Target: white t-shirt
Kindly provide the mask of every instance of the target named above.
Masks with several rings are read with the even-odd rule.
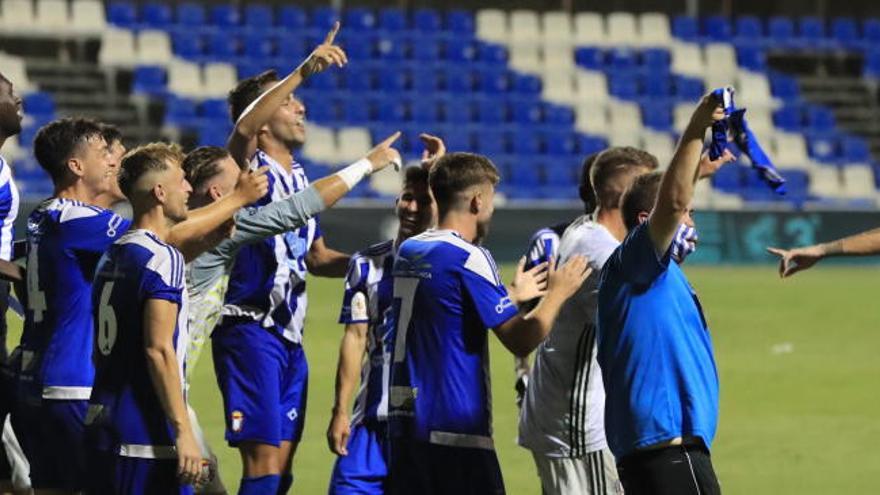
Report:
[[[620,243],[611,234],[605,227],[592,221],[585,215],[573,222],[562,236],[559,252],[559,264],[565,263],[571,257],[579,254],[587,257],[593,272],[574,296],[564,304],[549,335],[537,349],[521,411],[519,427],[519,444],[537,454],[553,457],[579,457],[607,447],[604,429],[604,409],[605,393],[601,375],[596,358],[596,318],[599,275],[604,264]]]

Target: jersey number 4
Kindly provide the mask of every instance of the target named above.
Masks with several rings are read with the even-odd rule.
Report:
[[[47,306],[45,293],[40,289],[39,282],[39,277],[38,254],[39,248],[38,244],[31,244],[29,247],[27,266],[27,287],[28,295],[27,302],[28,308],[32,313],[35,324],[43,321],[45,311],[47,310]]]
[[[97,346],[100,353],[105,356],[110,354],[117,338],[117,321],[114,309],[109,302],[115,282],[111,281],[104,284],[101,293],[98,310]]]

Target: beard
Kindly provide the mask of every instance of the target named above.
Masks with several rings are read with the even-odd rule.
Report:
[[[476,235],[473,244],[477,245],[481,245],[483,241],[487,238],[489,231],[489,222],[484,222],[486,223],[478,222],[476,230]]]

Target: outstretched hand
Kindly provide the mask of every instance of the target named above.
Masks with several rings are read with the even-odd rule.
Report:
[[[522,257],[519,261],[515,275],[509,291],[512,302],[518,306],[537,297],[541,297],[546,293],[548,274],[548,263],[546,262],[536,265],[529,270],[525,270],[526,257]]]
[[[336,65],[341,68],[348,63],[347,55],[339,46],[334,44],[335,39],[341,24],[337,21],[326,36],[323,43],[316,47],[303,64],[300,69],[302,76],[307,78],[324,70],[332,65]]]
[[[372,164],[372,172],[377,172],[392,164],[394,165],[397,171],[402,167],[402,160],[399,151],[392,147],[395,141],[401,136],[401,132],[397,131],[369,151],[365,158]]]
[[[722,155],[714,161],[710,159],[708,152],[702,155],[699,166],[698,178],[702,179],[710,177],[716,173],[724,164],[734,161],[736,158],[734,154],[729,150],[725,149]]]
[[[554,265],[552,258],[548,271],[548,284],[547,291],[557,293],[565,300],[574,295],[586,279],[593,271],[589,266],[587,258],[581,255],[578,255],[571,258],[562,266],[557,269]]]
[[[824,258],[825,254],[822,248],[818,246],[811,246],[807,247],[787,250],[771,247],[766,248],[768,252],[780,257],[778,272],[781,278],[786,278],[800,271],[808,269]]]

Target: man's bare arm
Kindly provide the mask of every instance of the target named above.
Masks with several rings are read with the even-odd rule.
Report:
[[[785,278],[811,267],[826,257],[843,256],[867,256],[880,254],[880,227],[840,239],[805,247],[788,250],[777,248],[769,247],[767,251],[780,257],[779,271],[780,277]]]
[[[322,237],[314,241],[306,257],[306,265],[309,273],[318,276],[336,278],[344,277],[347,271],[350,255],[337,251],[327,247]]]
[[[367,323],[350,323],[345,326],[345,331],[340,345],[336,376],[335,397],[331,420],[327,433],[328,445],[331,451],[338,455],[347,455],[347,442],[350,435],[350,401],[353,394],[358,385],[360,371],[367,345]]]

